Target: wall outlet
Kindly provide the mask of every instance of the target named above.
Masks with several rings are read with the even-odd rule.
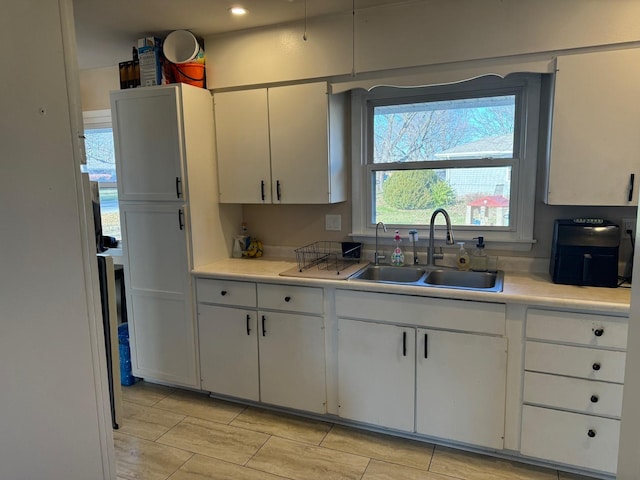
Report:
[[[326,215],[325,218],[325,230],[328,231],[341,231],[341,215]]]
[[[623,218],[621,221],[621,233],[623,238],[628,238],[629,234],[628,232],[630,231],[633,238],[635,238],[636,223],[636,219],[632,218]]]

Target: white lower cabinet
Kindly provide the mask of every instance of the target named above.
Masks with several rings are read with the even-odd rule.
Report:
[[[258,328],[256,311],[244,309],[213,305],[199,304],[198,309],[201,373],[201,388],[221,394],[255,401],[259,401],[258,346]]]
[[[607,472],[616,472],[617,460],[620,426],[619,420],[526,405],[523,408],[521,454],[570,465]]]
[[[536,309],[529,309],[526,318],[526,331],[521,439],[521,454],[550,461],[611,474],[616,472],[625,363],[626,332],[628,320],[622,317]]]
[[[344,319],[338,319],[338,371],[339,413],[341,417],[376,425],[406,431],[414,431],[415,353],[415,329],[391,325]]]
[[[262,402],[317,413],[326,413],[325,341],[323,318],[314,316],[277,312],[259,311],[260,323],[259,351],[260,363],[260,394]]]
[[[496,308],[497,304],[487,304],[370,293],[338,291],[336,297],[338,320],[338,404],[341,417],[395,429],[497,449],[503,448],[505,406],[507,339],[495,334],[505,322],[504,309]],[[411,325],[429,325],[431,302],[440,310],[450,306],[451,323],[461,327],[468,323],[478,334],[417,327]],[[473,304],[476,316],[462,317]],[[379,304],[369,302],[374,296],[386,306],[378,309]],[[387,323],[382,323],[388,312],[394,312]],[[363,316],[362,320],[342,316]],[[439,326],[442,319],[438,317],[433,321]],[[484,327],[492,334],[480,333]]]
[[[322,288],[300,287],[198,278],[196,282],[197,290],[201,380],[201,387],[214,393],[317,413],[326,413],[325,343]],[[270,310],[276,306],[290,311]]]
[[[422,329],[418,329],[418,339],[416,378],[416,433],[498,449],[502,449],[504,444],[504,432],[507,344],[507,338],[464,333]]]
[[[155,203],[121,204],[121,220],[125,247],[129,324],[133,375],[184,386],[194,387],[198,386],[195,324],[192,308],[188,248],[188,225],[183,224],[186,217],[184,205],[171,203],[161,204]]]

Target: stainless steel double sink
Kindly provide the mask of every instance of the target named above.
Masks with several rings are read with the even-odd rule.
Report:
[[[444,267],[408,266],[369,265],[364,269],[350,277],[349,280],[357,280],[371,282],[409,285],[417,286],[447,288],[493,292],[501,292],[503,287],[504,271],[490,272],[461,271]]]

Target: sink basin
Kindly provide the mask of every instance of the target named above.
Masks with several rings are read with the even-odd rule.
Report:
[[[411,267],[401,267],[382,265],[370,265],[362,271],[351,277],[353,279],[379,282],[402,283],[412,283],[416,282],[422,278],[425,272],[425,270],[421,268]]]
[[[504,272],[492,272],[461,271],[439,267],[406,266],[401,267],[386,265],[370,265],[361,271],[352,276],[349,280],[357,280],[382,283],[404,284],[425,287],[447,288],[493,292],[501,292],[503,287]]]
[[[487,291],[502,291],[502,285],[504,276],[503,272],[482,272],[468,271],[446,270],[434,270],[429,273],[423,282],[429,286],[436,286],[452,288],[458,288]]]

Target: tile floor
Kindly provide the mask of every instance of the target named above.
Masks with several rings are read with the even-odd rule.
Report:
[[[562,480],[587,478],[495,458],[483,456],[425,443],[357,430],[329,423],[301,418],[212,399],[205,395],[138,381],[133,387],[123,387],[124,418],[120,429],[114,431],[118,479],[147,480],[461,480]]]

